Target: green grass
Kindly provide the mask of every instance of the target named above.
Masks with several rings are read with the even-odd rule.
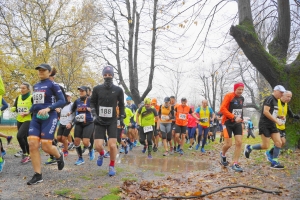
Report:
[[[164,174],[159,172],[155,172],[154,175],[156,176],[160,176],[161,177],[166,175]]]
[[[73,190],[68,188],[64,188],[59,190],[54,191],[55,194],[58,195],[69,195],[72,191]]]
[[[125,181],[137,181],[137,178],[133,177],[124,177],[120,180]]]
[[[115,167],[117,173],[120,173],[125,171],[125,169],[120,167]]]
[[[105,188],[106,188],[110,187],[110,184],[108,183],[106,183],[102,186]]]
[[[121,191],[119,187],[112,187],[114,188],[110,188],[110,193],[116,195],[118,195]]]
[[[105,196],[100,199],[101,200],[117,200],[121,199],[120,196],[112,194],[109,194]]]
[[[89,176],[81,176],[79,177],[85,180],[91,180],[93,179]]]

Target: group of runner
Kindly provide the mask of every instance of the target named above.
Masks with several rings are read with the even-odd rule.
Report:
[[[78,87],[79,98],[71,102],[72,94],[69,92],[65,93],[63,88],[54,81],[56,70],[47,64],[42,64],[36,67],[40,81],[33,86],[33,93],[31,94],[29,83],[23,82],[20,86],[20,93],[10,110],[17,113],[17,126],[18,130],[17,137],[22,153],[21,164],[31,161],[34,172],[33,178],[26,183],[29,185],[36,184],[43,181],[41,169],[41,159],[39,150],[40,146],[50,157],[46,164],[57,163],[58,170],[62,170],[64,166],[64,157],[68,156],[68,150],[73,147],[77,150],[78,160],[73,164],[78,165],[84,164],[83,154],[88,148],[90,161],[95,159],[95,151],[99,153],[96,164],[102,166],[104,157],[110,158],[108,174],[113,177],[116,173],[115,164],[119,144],[121,153],[127,154],[134,146],[143,145],[142,153],[148,153],[148,158],[152,159],[152,152],[157,152],[160,138],[161,138],[164,150],[163,156],[167,156],[176,152],[183,156],[183,148],[187,139],[190,145],[189,150],[195,149],[205,153],[205,146],[207,142],[209,132],[211,132],[210,138],[214,141],[216,137],[216,126],[218,126],[221,133],[220,141],[225,140],[220,155],[220,163],[224,166],[230,165],[226,158],[226,153],[232,145],[232,137],[235,137],[235,148],[233,156],[232,169],[239,172],[243,171],[238,162],[242,151],[243,115],[244,98],[242,94],[244,89],[244,83],[234,83],[234,91],[225,95],[221,105],[220,112],[215,113],[208,105],[208,100],[202,100],[201,105],[197,108],[188,105],[185,97],[181,98],[180,104],[176,104],[175,96],[165,97],[163,105],[158,105],[156,98],[151,99],[147,97],[137,106],[133,103],[131,96],[126,98],[126,106],[124,102],[124,94],[121,88],[113,84],[114,69],[110,66],[105,66],[102,72],[104,83],[93,88],[82,86]],[[259,123],[259,133],[262,138],[262,144],[252,145],[245,145],[244,154],[248,159],[252,150],[268,149],[270,145],[270,137],[274,142],[274,147],[266,152],[267,157],[270,162],[272,168],[281,169],[285,167],[278,162],[278,156],[281,148],[285,142],[285,123],[287,113],[291,117],[299,119],[300,117],[292,113],[287,104],[291,99],[292,93],[285,90],[283,86],[279,85],[274,88],[273,94],[265,100]],[[2,97],[5,93],[4,85],[0,76],[0,84],[1,110],[7,109],[7,104]],[[0,163],[0,172],[2,171],[4,164],[2,142],[0,139],[1,150]],[[56,146],[56,140],[64,145],[61,152]],[[9,144],[13,137],[2,134]],[[74,138],[69,134],[74,126]],[[54,138],[58,121],[57,139]],[[105,142],[108,147],[105,153]]]

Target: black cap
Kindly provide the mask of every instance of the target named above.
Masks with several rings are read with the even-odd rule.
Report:
[[[105,66],[102,72],[103,77],[105,74],[109,74],[113,76],[112,77],[114,76],[114,71],[113,67],[108,65],[109,66]]]
[[[164,102],[169,102],[170,101],[170,97],[165,97],[164,100]]]
[[[43,63],[45,64],[40,64],[39,66],[34,69],[37,70],[41,68],[45,69],[49,71],[53,70],[52,69],[50,65],[48,64],[47,64]]]
[[[187,101],[187,100],[184,96],[183,98],[182,96],[181,101]]]
[[[81,86],[77,88],[79,90],[83,90],[87,92],[87,87],[85,86]]]

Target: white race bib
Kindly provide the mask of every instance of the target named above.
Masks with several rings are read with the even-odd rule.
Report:
[[[17,110],[18,113],[21,113],[28,112],[28,108],[26,107],[18,107]]]
[[[232,115],[233,113],[235,117],[240,117],[241,119],[242,113],[242,109],[233,109],[232,111]]]
[[[275,110],[274,108],[272,115],[274,118],[277,118],[278,114],[278,110]]]
[[[179,115],[179,119],[184,120],[186,120],[186,114],[184,114],[180,113]]]
[[[43,104],[45,100],[45,92],[34,92],[32,96],[33,98],[33,104]]]
[[[161,115],[161,120],[166,121],[170,119],[168,115]]]
[[[112,107],[108,107],[100,106],[99,109],[99,116],[102,117],[111,118],[113,114],[113,109]]]
[[[61,122],[63,120],[67,120],[68,116],[66,115],[62,115],[61,113],[60,118]]]
[[[75,116],[76,121],[79,122],[84,122],[85,118],[85,114],[79,114]]]
[[[145,126],[144,128],[143,126],[144,133],[150,132],[153,131],[153,126]]]
[[[283,118],[278,118],[278,119],[282,124],[283,126],[286,122],[286,118],[282,119]]]

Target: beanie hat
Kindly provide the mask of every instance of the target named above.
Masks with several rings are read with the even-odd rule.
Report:
[[[241,82],[237,82],[239,83],[235,83],[234,86],[234,90],[235,92],[237,88],[240,87],[244,87],[244,84]]]
[[[109,74],[113,76],[112,77],[114,76],[114,70],[112,66],[108,66],[104,67],[104,68],[102,72],[103,77],[105,74]]]

